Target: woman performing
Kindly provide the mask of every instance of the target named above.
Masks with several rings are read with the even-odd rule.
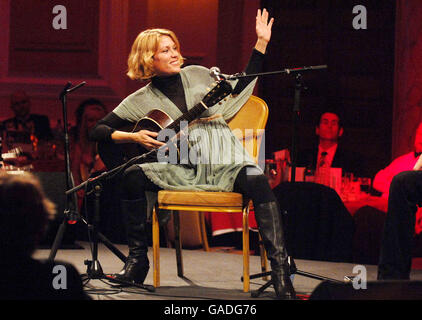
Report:
[[[200,115],[200,121],[195,121],[195,130],[199,129],[202,136],[209,137],[200,141],[200,151],[202,155],[207,154],[209,159],[218,154],[227,154],[228,150],[244,161],[209,163],[189,163],[179,164],[159,162],[152,162],[132,165],[124,171],[122,178],[122,211],[127,220],[126,224],[129,255],[124,267],[119,273],[114,275],[116,279],[142,284],[149,270],[149,263],[147,255],[147,234],[145,229],[147,217],[147,207],[146,192],[157,192],[161,189],[172,190],[186,190],[240,192],[245,198],[253,200],[256,220],[271,264],[271,274],[276,296],[283,299],[294,299],[296,295],[290,279],[290,273],[280,213],[277,202],[266,177],[233,134],[227,123],[247,101],[253,91],[257,79],[247,77],[232,83],[234,87],[231,95],[224,101],[210,107]],[[167,113],[172,119],[176,119],[199,103],[216,81],[210,74],[210,70],[201,66],[192,66],[182,67],[183,61],[178,40],[172,31],[163,29],[149,29],[140,33],[133,44],[128,60],[128,75],[131,79],[150,81],[147,85],[125,98],[115,109],[99,122],[91,133],[91,139],[101,142],[135,142],[148,149],[159,148],[165,144],[157,139],[157,133],[146,130],[127,132],[118,129],[130,123],[135,123],[153,109],[159,109]],[[265,9],[257,11],[256,26],[257,41],[245,70],[245,74],[253,74],[261,71],[267,45],[271,37],[271,29],[274,21]],[[218,138],[212,138],[218,131]]]

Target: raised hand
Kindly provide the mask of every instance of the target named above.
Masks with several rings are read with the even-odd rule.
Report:
[[[265,53],[266,47],[271,37],[271,31],[274,20],[274,18],[271,18],[268,22],[269,16],[269,15],[268,11],[264,8],[262,12],[258,8],[256,19],[256,25],[257,43],[255,47],[259,52]]]

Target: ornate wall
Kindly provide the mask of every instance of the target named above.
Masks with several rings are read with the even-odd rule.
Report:
[[[102,99],[110,111],[127,95],[144,85],[125,77],[126,59],[133,41],[141,30],[152,27],[163,27],[173,29],[181,41],[183,54],[190,63],[198,63],[208,67],[216,65],[225,73],[241,72],[248,59],[255,40],[255,14],[260,5],[267,7],[276,18],[266,66],[267,71],[288,67],[321,64],[329,64],[328,71],[308,78],[309,90],[303,97],[301,136],[303,143],[311,143],[314,132],[314,123],[320,111],[327,105],[335,105],[342,109],[346,124],[345,140],[353,149],[366,151],[373,160],[375,170],[387,164],[392,157],[403,153],[411,148],[415,126],[421,117],[421,54],[422,2],[417,0],[399,1],[389,0],[379,2],[367,0],[357,1],[313,0],[229,0],[91,0],[64,0],[59,2],[67,8],[68,30],[54,30],[52,9],[58,2],[51,0],[40,1],[2,0],[0,6],[0,120],[10,116],[9,94],[17,89],[24,89],[31,95],[33,112],[49,114],[52,125],[62,115],[58,95],[68,80],[75,84],[85,80],[88,84],[68,97],[68,120],[74,121],[73,112],[82,99],[93,96]],[[271,111],[267,134],[267,150],[271,152],[290,145],[290,111],[293,101],[292,81],[288,78],[269,77],[259,81],[259,95],[268,101]],[[357,31],[352,28],[352,6],[363,3],[368,8],[368,29]]]
[[[188,58],[188,63],[197,63],[210,67],[216,64],[219,5],[219,0],[179,0],[175,1],[157,0],[64,0],[59,3],[67,8],[67,29],[55,30],[52,25],[55,14],[51,11],[58,2],[53,0],[38,1],[12,0],[0,1],[0,120],[12,115],[9,106],[9,95],[17,89],[23,89],[28,92],[32,100],[32,112],[48,114],[52,124],[62,116],[61,105],[58,96],[65,84],[69,81],[75,85],[83,81],[88,82],[84,87],[68,96],[68,119],[74,121],[73,113],[82,99],[89,97],[95,97],[104,101],[110,111],[126,96],[145,84],[130,80],[126,75],[126,60],[132,43],[139,32],[147,28],[158,27],[170,28],[175,31],[181,42],[183,55]]]

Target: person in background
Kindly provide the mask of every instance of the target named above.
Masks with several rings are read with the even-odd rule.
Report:
[[[46,229],[48,219],[55,214],[55,206],[45,195],[38,179],[29,173],[19,174],[11,174],[0,171],[0,230],[0,270],[1,274],[0,281],[0,300],[89,300],[90,298],[84,293],[80,276],[77,270],[70,264],[63,261],[44,261],[31,258]],[[56,277],[61,275],[60,281]]]
[[[71,144],[71,151],[72,172],[75,183],[77,185],[86,180],[87,180],[91,173],[103,170],[105,167],[98,154],[96,146],[96,142],[89,140],[89,132],[94,128],[98,121],[104,117],[107,113],[107,110],[104,104],[99,100],[91,98],[81,102],[75,113],[76,119],[76,125],[71,130],[70,135],[72,139]]]
[[[105,169],[105,165],[100,158],[97,151],[96,142],[89,140],[89,132],[94,128],[98,121],[104,117],[107,113],[107,110],[104,104],[98,99],[91,98],[81,102],[75,113],[76,121],[76,125],[70,129],[70,133],[71,141],[70,145],[71,155],[71,168],[75,186],[87,180],[91,174]],[[78,198],[79,208],[81,208],[84,195],[84,191],[82,189],[77,192]]]
[[[356,176],[365,176],[364,170],[365,160],[360,157],[356,154],[345,149],[343,145],[339,142],[344,132],[344,129],[340,117],[335,111],[323,112],[316,127],[315,132],[318,139],[318,145],[311,149],[299,151],[297,158],[297,167],[305,167],[309,169],[316,170],[319,168],[342,168],[342,173],[352,173]]]
[[[382,196],[388,198],[390,186],[394,176],[401,172],[411,170],[413,169],[418,159],[422,152],[422,122],[420,122],[415,132],[414,146],[414,150],[408,153],[398,157],[391,162],[387,167],[379,171],[375,176],[373,182],[373,189],[374,189],[382,193]]]
[[[50,125],[49,118],[45,115],[31,113],[31,103],[30,98],[25,91],[15,91],[10,98],[10,107],[14,114],[14,117],[8,119],[3,122],[3,124],[6,134],[7,141],[11,143],[24,143],[33,144],[33,139],[42,140],[49,140],[53,138],[52,131]]]
[[[34,160],[48,154],[49,144],[53,138],[53,134],[50,125],[49,118],[44,115],[31,113],[31,102],[29,97],[25,91],[19,90],[10,95],[10,107],[15,116],[6,120],[0,126],[2,128],[3,152],[16,155],[8,159],[8,165],[13,167],[28,168]]]

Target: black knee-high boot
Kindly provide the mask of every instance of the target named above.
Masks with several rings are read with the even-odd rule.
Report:
[[[285,299],[294,299],[297,297],[290,278],[290,269],[288,261],[288,256],[285,244],[283,226],[280,213],[277,202],[273,201],[272,202],[262,203],[254,206],[255,216],[266,251],[271,264],[271,278],[275,292],[278,298]]]
[[[118,273],[114,275],[115,279],[127,282],[131,282],[139,284],[143,283],[149,271],[149,261],[147,256],[148,246],[146,228],[147,203],[145,199],[138,199],[136,200],[122,200],[122,212],[126,221],[126,230],[129,254],[123,269]]]

